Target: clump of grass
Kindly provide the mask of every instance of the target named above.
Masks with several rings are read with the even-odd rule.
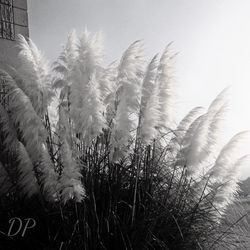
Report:
[[[124,53],[119,63],[104,67],[99,34],[90,35],[87,31],[78,39],[74,31],[69,35],[68,40],[59,58],[53,65],[55,74],[50,72],[47,62],[32,41],[20,37],[20,54],[21,66],[13,77],[1,70],[1,77],[6,83],[8,103],[1,101],[0,108],[1,117],[0,121],[1,149],[0,161],[2,208],[11,207],[8,217],[25,216],[36,218],[38,225],[31,236],[13,239],[29,249],[28,241],[32,241],[40,249],[92,249],[214,249],[233,243],[222,240],[227,233],[223,222],[228,204],[233,204],[238,187],[237,178],[239,166],[249,163],[249,157],[239,150],[250,134],[242,132],[233,137],[226,145],[221,144],[220,135],[227,105],[226,89],[213,101],[207,111],[199,107],[191,110],[176,127],[174,120],[174,86],[172,66],[175,55],[168,44],[159,61],[156,55],[145,68],[142,41],[134,42]],[[9,238],[3,233],[4,240]]]

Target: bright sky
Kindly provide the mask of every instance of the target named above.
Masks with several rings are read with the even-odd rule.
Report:
[[[238,131],[250,129],[250,0],[137,0],[28,0],[30,31],[30,36],[50,60],[57,57],[60,51],[60,45],[64,43],[68,32],[74,28],[80,32],[86,27],[91,31],[103,31],[107,63],[120,58],[122,53],[133,41],[140,39],[145,40],[146,54],[148,58],[163,50],[167,43],[174,41],[173,49],[179,53],[175,67],[175,72],[178,89],[178,106],[180,117],[195,106],[207,106],[224,87],[231,85],[231,110],[228,119],[229,125],[224,133],[228,137]],[[247,169],[242,169],[242,178],[250,174],[250,165]]]

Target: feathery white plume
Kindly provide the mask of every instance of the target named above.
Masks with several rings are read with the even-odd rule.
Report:
[[[64,85],[69,85],[69,78],[72,70],[74,66],[75,61],[77,57],[77,37],[75,32],[74,30],[68,34],[66,45],[63,48],[63,50],[60,55],[59,57],[53,65],[54,66],[53,68],[55,72],[59,73],[62,77],[63,82],[57,81],[54,82],[54,87],[56,88],[60,88],[66,86]]]
[[[79,43],[78,49],[79,57],[78,59],[80,63],[79,67],[80,67],[81,71],[88,75],[89,76],[94,73],[101,67],[103,60],[102,34],[100,32],[92,34],[85,30],[85,31],[80,38]]]
[[[94,76],[90,79],[90,80],[85,89],[85,95],[83,100],[83,104],[81,109],[79,112],[79,117],[77,121],[76,126],[77,131],[82,134],[81,135],[83,140],[86,145],[89,145],[92,140],[93,139],[97,136],[102,133],[102,131],[106,126],[106,121],[104,117],[105,108],[100,98],[100,93],[98,84]]]
[[[217,183],[217,187],[213,205],[222,212],[224,212],[228,204],[231,204],[234,200],[236,195],[239,188],[238,186],[239,178],[239,172],[240,168],[246,165],[249,166],[250,162],[250,155],[247,155],[240,157],[231,167],[227,168],[227,172],[222,179],[221,182]]]
[[[194,174],[198,174],[201,169],[201,163],[208,159],[212,154],[217,152],[212,152],[212,150],[218,146],[220,137],[219,136],[221,128],[221,121],[223,121],[223,117],[225,113],[226,102],[225,97],[227,93],[227,88],[218,95],[209,107],[207,112],[202,118],[199,125],[196,130],[196,132],[191,141],[189,151],[187,157],[187,163],[188,171],[190,175]]]
[[[141,104],[141,112],[143,113],[145,108],[146,108],[148,100],[152,93],[152,90],[155,89],[157,90],[156,85],[156,81],[155,83],[156,77],[156,70],[158,65],[157,56],[158,55],[155,55],[150,62],[145,73],[145,74],[142,85]]]
[[[117,69],[117,65],[114,63],[113,63],[106,68],[102,69],[98,72],[96,73],[99,73],[99,77],[98,75],[97,78],[99,82],[100,94],[102,102],[107,106],[113,106],[114,104],[115,95],[116,87]]]
[[[43,185],[53,185],[54,179],[56,179],[56,175],[53,164],[51,162],[50,157],[48,154],[46,146],[47,133],[41,119],[37,114],[32,105],[27,95],[19,88],[17,86],[14,81],[7,73],[1,72],[1,76],[5,78],[9,89],[9,106],[10,116],[16,129],[20,131],[21,140],[25,146],[25,147],[32,162],[36,169],[35,171],[40,172]],[[55,193],[55,191],[52,192]]]
[[[29,98],[35,110],[40,117],[43,117],[47,110],[47,106],[50,102],[53,95],[54,94],[52,90],[51,82],[48,65],[46,61],[41,53],[33,42],[29,38],[28,42],[22,35],[18,35],[18,42],[20,49],[19,57],[20,61],[20,67],[18,70],[18,74],[22,80],[18,82],[19,86]]]
[[[143,54],[142,45],[140,41],[136,41],[125,51],[121,60],[118,70],[118,88],[116,94],[115,107],[116,111],[116,115],[114,121],[114,126],[112,132],[111,138],[112,144],[112,151],[119,152],[119,157],[127,153],[127,151],[130,141],[135,135],[136,129],[138,125],[138,118],[140,103],[141,88],[143,68]]]
[[[76,149],[75,148],[75,144],[73,143],[73,139],[72,130],[69,123],[69,119],[68,115],[65,111],[64,107],[60,105],[59,108],[59,116],[58,131],[57,131],[59,138],[59,155],[62,172],[59,181],[58,186],[58,190],[64,203],[73,198],[77,200],[77,201],[81,201],[85,195],[85,191],[83,185],[82,187],[80,168],[77,163],[75,156],[77,155],[73,152],[72,148]]]
[[[161,128],[169,129],[173,129],[174,123],[173,111],[174,109],[174,100],[173,79],[173,75],[172,68],[173,60],[175,56],[170,50],[170,44],[168,44],[161,57],[160,62],[158,68],[158,72],[157,81],[159,92],[159,104],[160,120],[160,124],[159,124]]]
[[[65,106],[69,106],[70,87],[72,83],[74,76],[73,77],[74,69],[75,65],[78,54],[77,49],[77,42],[78,42],[76,34],[74,30],[73,31],[69,33],[66,44],[63,49],[59,57],[53,65],[53,69],[57,74],[56,78],[55,78],[53,83],[53,87],[57,89],[60,89],[60,97],[61,103],[65,103]]]
[[[181,120],[177,127],[175,131],[175,135],[178,142],[181,143],[186,133],[190,126],[198,117],[204,113],[204,108],[202,107],[195,107]]]
[[[157,127],[159,120],[159,108],[158,89],[155,80],[156,76],[157,62],[157,56],[154,56],[147,68],[143,82],[142,87],[142,92],[140,108],[139,127],[139,136],[145,144],[149,144],[152,140],[152,139],[156,138],[158,132]]]
[[[110,125],[115,115],[115,100],[117,85],[117,80],[116,82],[117,76],[117,66],[115,62],[114,62],[107,67],[108,68],[102,69],[98,72],[97,80],[98,79],[100,91],[100,98],[105,107],[106,120],[108,125]]]
[[[77,41],[78,43],[77,36],[75,30],[73,30],[68,35],[66,44],[63,49],[59,57],[53,65],[53,70],[58,74],[54,80],[53,84],[53,88],[60,89],[60,94],[56,94],[48,108],[49,117],[52,124],[54,128],[59,119],[58,110],[59,102],[61,107],[63,105],[69,109],[69,103],[70,87],[72,83],[73,79],[73,74],[76,61],[78,55],[77,50]]]
[[[101,69],[102,57],[102,53],[99,35],[95,35],[91,36],[86,30],[80,39],[80,42],[77,49],[78,51],[78,56],[74,70],[73,74],[72,85],[70,93],[70,114],[74,122],[75,132],[81,135],[81,139],[84,140],[86,139],[86,144],[90,143],[91,139],[100,134],[105,126],[105,120],[103,116],[104,110],[105,112],[105,107],[102,102],[100,94],[100,89],[97,77]]]
[[[191,145],[192,139],[195,135],[197,129],[202,120],[204,115],[201,115],[195,119],[190,125],[183,138],[180,144],[180,150],[177,155],[176,158],[176,162],[175,164],[179,166],[186,166],[187,164],[187,157],[190,151],[190,147]]]
[[[59,99],[59,95],[57,92],[54,97],[53,96],[52,100],[48,106],[47,110],[48,112],[47,114],[49,119],[50,125],[50,127],[53,133],[56,129],[56,128],[58,121],[59,117],[58,112],[58,108],[60,101],[59,102],[60,97]]]
[[[190,128],[191,126],[198,117],[204,112],[204,108],[202,107],[197,107],[193,109],[179,122],[179,123],[177,127],[174,132],[174,137],[171,139],[169,147],[173,159],[177,159],[177,163],[179,164],[180,163],[178,159],[180,156],[183,160],[184,155],[182,154],[186,154],[188,151],[189,144],[194,132],[194,130],[190,131],[191,130]]]
[[[118,83],[117,96],[117,103],[119,106],[119,101],[123,98],[125,98],[128,106],[131,111],[137,113],[140,103],[141,91],[141,87],[144,68],[144,62],[143,45],[141,41],[137,41],[132,43],[129,47],[124,53],[120,62],[118,69],[118,74],[117,79]]]
[[[11,118],[16,128],[18,128],[21,132],[22,138],[28,151],[30,156],[31,156],[33,161],[39,160],[39,144],[46,140],[46,132],[41,120],[38,116],[33,107],[31,103],[29,98],[24,94],[24,92],[15,85],[14,81],[10,80],[8,84],[10,88],[9,97],[9,107]]]
[[[215,162],[214,166],[213,167],[209,172],[210,179],[214,179],[219,182],[223,181],[223,178],[227,175],[227,171],[232,168],[232,167],[238,159],[242,156],[242,152],[244,152],[246,145],[247,147],[247,142],[249,142],[250,135],[250,131],[244,131],[239,133],[232,137],[232,139],[224,146]]]
[[[129,145],[134,138],[133,139],[132,133],[131,122],[132,118],[129,116],[131,115],[125,101],[125,99],[122,99],[119,104],[118,107],[116,114],[115,120],[113,122],[113,127],[111,141],[112,150],[111,153],[114,161],[118,161],[121,157],[125,156],[128,150]]]
[[[74,199],[78,202],[82,201],[82,200],[85,196],[85,190],[83,186],[82,187],[81,176],[82,178],[79,167],[74,159],[71,151],[67,141],[64,139],[60,148],[61,161],[63,166],[62,173],[60,179],[60,185],[61,197],[64,203],[65,203],[69,200]]]
[[[225,122],[225,118],[227,113],[227,103],[226,103],[218,109],[217,112],[215,112],[213,117],[209,124],[207,139],[206,145],[204,146],[203,153],[200,157],[202,159],[206,159],[206,161],[211,161],[216,159],[223,145],[223,137],[222,139],[223,130]]]
[[[34,195],[39,193],[40,192],[36,177],[34,171],[34,167],[30,158],[24,146],[21,142],[19,142],[18,147],[18,170],[19,174],[18,181],[18,186],[20,187],[22,195],[27,197],[29,198]]]
[[[57,127],[58,130],[57,131],[59,138],[65,138],[71,146],[72,147],[73,145],[72,136],[72,131],[71,126],[69,120],[69,115],[66,111],[64,107],[61,105],[60,104],[58,108],[59,116]]]
[[[53,201],[58,200],[58,190],[59,192],[58,183],[59,175],[55,171],[53,162],[52,162],[46,146],[46,144],[42,143],[41,146],[41,151],[39,157],[40,157],[40,161],[38,164],[38,169],[42,174],[41,178],[43,189],[42,189],[45,196],[47,200],[49,200]]]
[[[156,138],[158,133],[157,125],[159,124],[159,109],[157,90],[155,85],[154,87],[148,101],[141,120],[141,132],[140,130],[142,140],[145,144],[149,144],[152,140]]]

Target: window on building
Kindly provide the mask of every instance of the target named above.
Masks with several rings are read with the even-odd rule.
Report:
[[[7,94],[8,94],[8,88],[6,83],[6,79],[2,76],[0,76],[0,103],[6,110],[8,109],[9,97]]]
[[[14,19],[13,4],[13,0],[0,0],[0,38],[8,39],[9,40],[13,40],[15,39],[14,24]]]

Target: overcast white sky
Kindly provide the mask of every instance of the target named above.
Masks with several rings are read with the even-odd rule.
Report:
[[[30,36],[50,60],[57,57],[61,49],[60,45],[65,41],[68,32],[74,28],[80,32],[86,27],[91,31],[103,31],[107,62],[119,59],[122,53],[133,41],[140,39],[145,40],[146,54],[148,58],[163,50],[167,43],[174,41],[173,49],[179,53],[175,67],[175,71],[178,88],[178,96],[179,114],[183,115],[194,106],[207,106],[212,100],[225,86],[232,85],[231,105],[232,109],[228,121],[229,126],[225,132],[228,136],[238,131],[250,129],[250,0],[244,0],[69,0],[28,0],[30,32]],[[250,175],[250,168],[242,170],[242,176]]]

